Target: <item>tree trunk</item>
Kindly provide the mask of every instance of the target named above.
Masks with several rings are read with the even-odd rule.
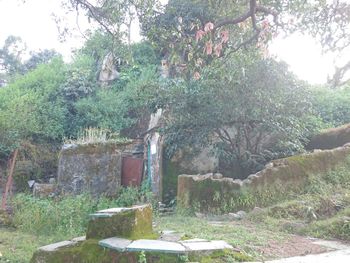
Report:
[[[4,192],[2,198],[1,209],[4,210],[6,209],[8,194],[11,189],[12,189],[13,179],[13,175],[16,161],[18,153],[18,149],[17,148],[14,152],[12,159],[10,163],[10,168],[8,177]]]

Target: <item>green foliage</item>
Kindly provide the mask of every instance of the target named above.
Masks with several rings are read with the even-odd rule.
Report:
[[[100,143],[113,142],[120,143],[126,143],[131,141],[126,138],[120,137],[121,136],[117,133],[113,133],[109,130],[107,129],[95,128],[90,127],[78,133],[77,138],[76,140],[65,140],[66,145],[67,144],[79,144]]]
[[[97,85],[96,76],[96,72],[93,71],[94,67],[94,62],[92,58],[85,55],[81,55],[76,57],[73,63],[67,68],[66,77],[66,81],[61,84],[61,88],[64,98],[69,102],[76,101],[79,99],[86,97],[91,94],[95,91]]]
[[[80,54],[84,55],[93,59],[95,64],[95,70],[98,71],[98,66],[100,66],[101,65],[104,58],[107,54],[108,52],[112,50],[114,45],[112,37],[106,33],[103,32],[99,30],[98,30],[91,34],[91,35],[85,43],[81,50],[80,49],[77,53],[78,57]],[[119,54],[117,55],[121,56],[120,51],[121,48],[119,46]]]
[[[133,61],[136,65],[145,66],[154,65],[158,65],[160,61],[153,47],[150,43],[146,42],[142,42],[134,44],[131,46]]]
[[[26,75],[18,77],[15,81],[0,90],[0,120],[1,138],[0,145],[3,154],[10,152],[19,145],[21,140],[32,138],[59,140],[65,134],[65,125],[67,112],[64,102],[61,97],[57,95],[59,87],[64,80],[64,74],[65,66],[61,59],[54,59],[51,63],[41,65]]]
[[[146,255],[144,251],[141,251],[138,256],[138,263],[147,263],[147,260]]]
[[[61,237],[62,239],[75,237],[81,235],[85,232],[90,213],[96,212],[96,211],[113,207],[126,207],[142,203],[151,203],[156,204],[152,194],[145,185],[142,189],[132,188],[123,188],[116,199],[111,199],[103,197],[94,200],[90,195],[71,196],[67,196],[56,199],[45,199],[35,198],[30,195],[24,194],[16,195],[13,201],[14,213],[14,225],[23,232],[34,233],[40,235],[51,235]]]
[[[329,127],[335,127],[340,126],[344,124],[350,123],[350,103],[349,105],[350,97],[350,86],[346,86],[339,89],[332,89],[325,87],[312,89],[313,97],[312,97],[315,110],[326,124]]]
[[[309,92],[288,70],[286,65],[270,59],[263,60],[251,53],[244,53],[234,57],[224,65],[217,65],[206,68],[200,80],[183,81],[179,80],[170,81],[168,86],[162,95],[163,103],[169,106],[171,118],[169,118],[166,131],[170,154],[185,146],[202,146],[215,145],[216,153],[224,165],[224,170],[230,170],[242,177],[261,169],[267,161],[302,151],[305,138],[314,128],[314,122],[311,116],[311,104],[309,100]]]
[[[77,115],[76,125],[79,127],[99,127],[109,129],[115,132],[118,132],[133,125],[140,116],[146,112],[152,112],[149,103],[152,99],[158,86],[156,70],[152,67],[140,69],[140,72],[136,74],[132,71],[130,75],[122,75],[121,81],[125,82],[125,87],[120,87],[118,82],[115,87],[110,89],[101,89],[97,91],[95,96],[91,96],[80,100],[75,104]]]

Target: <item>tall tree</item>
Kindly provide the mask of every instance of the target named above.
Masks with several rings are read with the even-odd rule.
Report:
[[[217,154],[225,167],[243,177],[260,169],[270,160],[302,151],[303,147],[303,142],[313,127],[311,120],[311,106],[308,91],[288,70],[286,65],[270,59],[261,59],[251,53],[240,54],[238,53],[224,65],[218,65],[217,60],[213,63],[216,67],[211,66],[203,68],[203,77],[198,80],[183,81],[177,80],[169,80],[169,86],[161,95],[164,108],[168,108],[169,116],[166,123],[166,131],[167,148],[171,154],[177,150],[187,146],[195,147],[213,145]]]
[[[341,51],[349,47],[350,39],[350,4],[346,1],[337,0],[333,1],[320,0],[312,1],[299,0],[295,1],[275,1],[271,0],[261,1],[252,0],[246,1],[233,1],[225,0],[215,1],[205,0],[201,1],[193,0],[188,1],[182,0],[170,0],[162,12],[155,12],[143,20],[143,32],[151,40],[161,45],[161,49],[171,56],[170,63],[184,63],[195,72],[200,70],[203,65],[209,63],[216,57],[224,57],[233,52],[256,45],[263,51],[271,39],[282,33],[290,34],[298,31],[311,35],[321,43],[325,51]]]

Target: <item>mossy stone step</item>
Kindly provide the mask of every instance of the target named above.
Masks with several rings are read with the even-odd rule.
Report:
[[[119,252],[125,252],[127,247],[133,242],[130,240],[121,238],[113,237],[114,238],[110,238],[99,241],[99,245],[105,248],[107,248],[115,250]]]
[[[152,240],[140,239],[142,240],[137,240],[131,243],[126,249],[127,251],[132,252],[142,252],[140,251],[149,252],[156,252],[174,254],[183,254],[186,252],[186,248],[182,245],[180,243],[157,240]]]
[[[209,252],[225,250],[229,249],[229,250],[234,248],[224,241],[209,241],[202,239],[195,239],[178,242],[172,242],[160,240],[150,240],[144,239],[133,241],[125,239],[115,237],[113,238],[105,239],[98,242],[100,246],[121,252],[154,252],[172,254],[183,254],[193,252]]]
[[[152,230],[152,209],[150,205],[143,205],[141,206],[135,206],[128,208],[114,208],[110,209],[102,210],[90,215],[90,220],[88,224],[87,233],[86,235],[87,239],[104,239],[118,236],[117,237],[129,239],[133,240],[148,237],[155,235]]]

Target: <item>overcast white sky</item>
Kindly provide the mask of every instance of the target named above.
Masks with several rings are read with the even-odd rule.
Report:
[[[72,37],[68,38],[66,42],[60,43],[58,39],[58,32],[56,24],[53,19],[52,13],[64,14],[61,9],[59,0],[30,0],[24,4],[17,0],[0,0],[0,47],[7,36],[11,35],[20,36],[31,50],[46,49],[55,49],[67,58],[70,56],[71,49],[83,46],[84,40],[77,29]],[[320,46],[310,37],[301,36],[296,35],[287,39],[281,39],[274,42],[271,46],[271,52],[288,63],[297,76],[314,84],[319,83],[323,83],[327,80],[327,76],[332,72],[333,59],[331,55],[322,55]],[[76,27],[76,20],[73,14],[64,21],[70,25]],[[88,25],[86,20],[82,16],[79,23],[83,29]]]

